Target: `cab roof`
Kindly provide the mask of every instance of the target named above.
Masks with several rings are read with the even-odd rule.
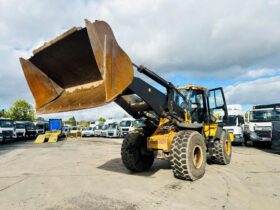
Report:
[[[177,88],[179,89],[177,90],[185,90],[192,89],[203,90],[207,90],[207,88],[200,86],[198,86],[190,84],[189,85]]]

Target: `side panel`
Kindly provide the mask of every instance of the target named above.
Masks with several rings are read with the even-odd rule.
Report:
[[[174,137],[176,134],[176,132],[172,131],[171,132],[162,134],[156,134],[148,138],[147,143],[147,148],[151,150],[163,150],[165,152],[170,152],[171,148],[172,141]]]
[[[207,137],[211,137],[216,136],[217,130],[218,128],[218,124],[216,123],[208,125],[204,125],[204,135]]]

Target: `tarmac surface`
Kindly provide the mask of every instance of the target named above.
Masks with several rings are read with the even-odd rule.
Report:
[[[231,164],[226,166],[214,165],[207,165],[205,177],[194,182],[182,181],[174,178],[168,161],[157,160],[150,171],[136,174],[132,174],[123,166],[120,155],[121,139],[85,138],[79,140],[66,140],[53,144],[47,143],[34,145],[32,141],[18,142],[0,145],[0,209],[137,209],[279,209],[280,203],[280,155],[269,150],[263,150],[250,147],[234,147],[232,160]]]

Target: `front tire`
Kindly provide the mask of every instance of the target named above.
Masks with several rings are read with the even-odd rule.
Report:
[[[226,165],[230,163],[231,162],[232,150],[232,146],[231,141],[226,131],[222,131],[222,133],[220,139],[216,139],[214,142],[212,150],[211,162],[215,164]]]
[[[154,160],[154,156],[152,152],[148,152],[147,149],[147,137],[144,135],[140,133],[133,133],[129,134],[124,138],[121,151],[121,155],[123,163],[127,169],[133,172],[142,172],[147,170],[151,168],[152,165]]]
[[[188,130],[184,131],[181,131],[176,134],[172,142],[170,157],[171,155],[171,165],[173,172],[174,176],[179,179],[185,180],[189,180],[193,181],[198,179],[202,177],[205,173],[206,163],[206,148],[204,138],[201,134],[196,131]]]

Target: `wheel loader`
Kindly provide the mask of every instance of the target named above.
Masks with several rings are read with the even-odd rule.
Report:
[[[204,176],[207,162],[225,165],[230,163],[232,151],[230,136],[223,128],[227,118],[227,107],[222,87],[209,90],[203,87],[191,85],[179,88],[144,66],[134,64],[126,53],[119,46],[109,25],[103,21],[91,22],[85,19],[85,28],[75,27],[33,51],[33,56],[28,59],[20,58],[25,77],[35,100],[36,110],[40,114],[86,109],[104,105],[111,102],[115,102],[134,118],[144,120],[146,126],[139,132],[133,132],[125,137],[122,144],[121,155],[124,166],[130,171],[139,172],[149,170],[153,163],[155,158],[170,160],[174,176],[180,179],[194,181]],[[143,74],[143,78],[134,76],[134,70]],[[150,78],[153,82],[147,82],[144,78]],[[219,118],[215,117],[215,113],[219,114]],[[160,90],[155,87],[162,86]]]

